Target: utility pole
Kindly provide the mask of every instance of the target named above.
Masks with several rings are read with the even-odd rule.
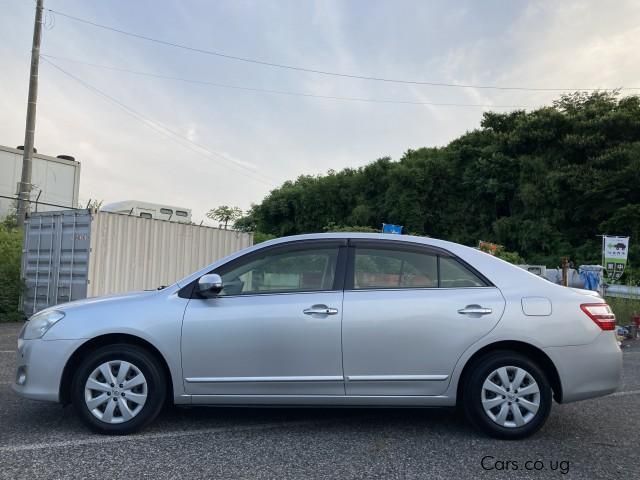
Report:
[[[29,209],[32,175],[32,162],[34,142],[38,80],[38,76],[42,30],[43,0],[37,0],[36,7],[32,49],[28,98],[28,102],[26,122],[23,159],[21,179],[18,189],[17,222],[18,226],[22,227]]]
[[[566,257],[566,256],[561,258],[562,274],[562,285],[566,287],[570,286],[569,285],[568,273],[569,269],[569,257]]]

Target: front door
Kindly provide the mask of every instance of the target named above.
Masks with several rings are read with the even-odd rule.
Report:
[[[224,289],[216,298],[191,298],[185,312],[182,335],[183,370],[186,394],[199,395],[344,395],[341,343],[341,328],[344,270],[345,242],[338,240],[301,241],[269,247],[239,258],[216,270],[222,277]]]
[[[405,243],[378,241],[354,241],[350,251],[343,308],[343,352],[346,395],[438,395],[444,393],[456,363],[464,351],[472,344],[490,331],[498,322],[504,310],[505,302],[500,292],[479,274],[446,252],[419,246],[410,246]]]

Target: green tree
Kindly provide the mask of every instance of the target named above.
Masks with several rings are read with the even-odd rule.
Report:
[[[0,321],[16,321],[24,318],[20,305],[20,298],[23,288],[20,272],[22,245],[22,231],[11,224],[12,220],[10,219],[0,223]]]
[[[223,205],[209,211],[206,215],[210,219],[222,222],[223,228],[227,230],[228,223],[233,222],[238,219],[242,216],[242,210],[238,207],[232,207],[225,205]]]
[[[376,233],[380,233],[380,229],[376,229],[366,226],[352,226],[336,225],[331,222],[321,229],[326,232],[355,232]]]
[[[568,255],[577,263],[600,263],[599,233],[631,235],[630,259],[632,272],[640,256],[640,132],[640,96],[621,97],[615,92],[565,94],[550,106],[530,111],[486,112],[477,129],[466,133],[443,147],[408,150],[397,162],[385,157],[359,168],[328,172],[325,176],[301,176],[274,189],[235,224],[250,225],[251,230],[277,236],[323,231],[327,225],[366,227],[377,230],[383,222],[404,225],[407,231],[473,245],[480,239],[503,245],[506,252],[517,252],[531,264],[557,264],[560,256]]]

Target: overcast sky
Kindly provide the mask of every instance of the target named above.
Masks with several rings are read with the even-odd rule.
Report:
[[[58,58],[49,61],[124,105],[130,113],[43,61],[41,67],[35,144],[41,154],[71,154],[82,163],[80,198],[113,201],[135,199],[191,207],[198,222],[207,210],[224,203],[246,209],[284,181],[302,174],[319,174],[331,169],[361,166],[385,155],[397,159],[408,149],[441,145],[478,126],[485,107],[466,107],[355,102],[263,93],[143,76],[76,63],[85,62],[162,75],[244,87],[320,95],[437,103],[539,106],[551,102],[560,93],[423,86],[342,78],[258,65],[165,46],[115,33],[49,13],[41,52]],[[175,43],[263,61],[356,75],[434,82],[545,88],[589,88],[640,87],[640,4],[637,0],[537,2],[509,1],[343,0],[181,1],[45,0],[45,7],[119,29]],[[14,146],[23,144],[34,0],[0,0],[0,144]],[[181,137],[158,133],[159,123]],[[156,122],[151,129],[144,119]]]

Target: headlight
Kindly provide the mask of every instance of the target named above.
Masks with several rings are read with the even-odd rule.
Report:
[[[38,313],[32,316],[27,323],[24,332],[24,340],[38,339],[42,337],[51,327],[65,316],[64,312],[53,310],[49,310]]]

